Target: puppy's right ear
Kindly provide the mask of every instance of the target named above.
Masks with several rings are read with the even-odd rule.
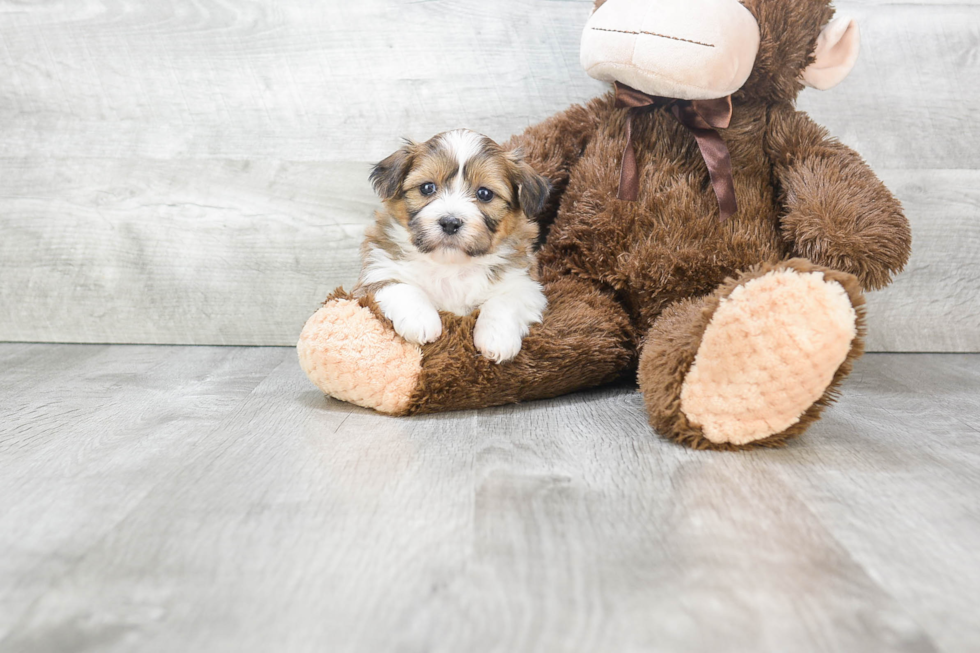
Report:
[[[551,194],[552,186],[549,180],[535,171],[524,159],[523,151],[519,147],[506,154],[513,166],[512,171],[512,180],[518,192],[518,198],[522,209],[527,217],[533,220],[544,208]]]
[[[403,147],[374,166],[369,178],[375,191],[383,201],[388,201],[398,196],[402,189],[402,185],[412,166],[415,148],[415,144],[410,141],[406,141]]]

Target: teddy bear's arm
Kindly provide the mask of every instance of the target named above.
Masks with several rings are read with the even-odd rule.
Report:
[[[581,156],[603,120],[603,115],[612,109],[612,101],[608,95],[593,100],[585,105],[574,105],[566,110],[526,129],[523,133],[513,136],[504,147],[508,149],[520,148],[526,161],[540,174],[546,177],[551,182],[552,190],[543,210],[535,218],[541,225],[548,225],[554,220],[562,196],[568,184],[571,168]]]
[[[780,189],[784,212],[781,223],[782,235],[791,244],[794,254],[821,265],[854,274],[865,289],[878,289],[888,284],[894,274],[902,270],[910,255],[911,233],[900,204],[857,153],[831,137],[805,114],[788,108],[779,108],[771,112],[767,145]]]

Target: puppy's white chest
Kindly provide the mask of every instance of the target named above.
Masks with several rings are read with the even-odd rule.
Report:
[[[462,316],[470,314],[486,301],[493,283],[487,266],[478,263],[460,264],[443,264],[425,261],[412,262],[412,275],[414,284],[425,292],[438,310],[447,311]]]

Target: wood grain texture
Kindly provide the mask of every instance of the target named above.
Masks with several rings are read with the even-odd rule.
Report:
[[[290,349],[246,349],[0,345],[0,403],[0,652],[25,653],[89,650],[105,651],[587,651],[974,651],[980,644],[980,627],[974,617],[980,568],[980,524],[973,506],[980,486],[980,402],[970,390],[980,382],[980,356],[871,355],[860,361],[840,403],[810,433],[784,450],[739,454],[693,452],[659,439],[649,430],[639,394],[628,385],[497,409],[405,419],[389,418],[324,398],[307,384]],[[36,385],[21,393],[5,377],[30,373]]]
[[[193,454],[196,447],[206,445],[209,427],[224,418],[282,359],[282,350],[124,348],[34,345],[30,356],[7,360],[0,374],[0,495],[3,499],[0,511],[0,649],[9,650],[1,638],[55,582],[83,560],[89,549],[123,521],[151,489],[174,474]],[[58,549],[57,555],[50,555],[52,545]],[[80,643],[71,650],[84,650]]]
[[[266,162],[73,160],[52,171],[30,162],[6,162],[0,184],[7,212],[0,215],[2,266],[0,292],[0,340],[220,344],[294,344],[306,318],[338,284],[353,282],[359,269],[358,249],[373,209],[369,188],[352,194],[349,189],[363,181],[368,165]]]
[[[917,622],[929,631],[941,651],[970,651],[978,648],[976,618],[954,608],[951,599],[976,606],[980,600],[980,523],[975,503],[980,491],[980,371],[976,357],[910,356],[875,356],[856,369],[856,378],[846,387],[844,401],[819,425],[820,461],[817,465],[805,449],[796,448],[778,452],[771,461],[833,536],[894,599],[912,608]]]
[[[980,352],[980,255],[980,170],[888,170],[879,170],[880,176],[902,202],[912,226],[913,252],[905,271],[886,289],[868,295],[869,332],[867,343],[869,351],[913,352],[918,351]]]
[[[300,1],[281,6],[247,0],[96,0],[24,2],[0,0],[0,314],[0,340],[212,344],[293,344],[305,318],[334,286],[352,283],[358,268],[356,250],[375,203],[366,179],[368,165],[393,150],[401,136],[424,138],[450,127],[467,126],[501,139],[567,106],[603,92],[578,66],[578,39],[590,0],[424,3],[372,0],[354,3]],[[862,23],[865,50],[853,75],[832,92],[805,91],[800,106],[866,157],[902,199],[915,228],[914,264],[896,286],[872,298],[870,349],[893,351],[980,351],[980,264],[976,256],[980,131],[970,128],[978,100],[980,2],[891,2],[868,0],[837,3]]]

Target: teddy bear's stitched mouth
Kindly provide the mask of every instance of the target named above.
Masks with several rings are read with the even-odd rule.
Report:
[[[590,29],[597,31],[612,32],[633,35],[647,35],[672,40],[688,43],[701,46],[715,48],[715,45],[692,40],[646,31],[636,31],[622,30],[607,28],[593,27]]]

